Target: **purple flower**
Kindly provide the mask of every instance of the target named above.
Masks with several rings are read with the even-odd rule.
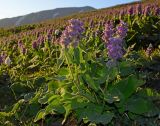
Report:
[[[39,36],[37,40],[37,46],[40,45],[38,46],[43,46],[44,44],[44,42],[45,40],[43,36]]]
[[[125,38],[127,34],[128,28],[127,24],[125,23],[121,20],[120,23],[116,28],[116,34],[120,37],[124,39]]]
[[[27,49],[24,47],[21,48],[21,52],[24,56],[27,52]]]
[[[4,57],[0,56],[0,63],[1,65],[4,61],[3,62],[3,58]]]
[[[40,36],[40,32],[37,32],[36,35],[38,38]]]
[[[63,31],[61,36],[60,39],[60,43],[66,47],[71,43],[74,45],[78,45],[77,44],[82,36],[82,32],[84,31],[83,26],[83,24],[80,20],[76,19],[72,19],[70,20],[69,21],[69,27],[68,25],[64,31]]]
[[[136,7],[136,14],[142,14],[142,5],[140,4],[139,3]]]
[[[144,10],[144,14],[145,16],[149,16],[150,12],[150,6],[148,6],[150,5],[146,6]]]
[[[23,44],[21,40],[19,41],[18,42],[18,46],[20,49],[23,45]]]
[[[114,33],[113,24],[112,22],[107,22],[105,25],[105,31],[104,29],[102,39],[106,42],[108,42],[108,39],[113,36]]]
[[[46,38],[47,38],[47,41],[51,41],[52,39],[52,35],[50,34],[48,34]]]
[[[113,59],[115,61],[123,57],[124,53],[123,44],[123,39],[126,37],[128,29],[127,24],[125,23],[121,20],[119,25],[116,28],[116,32],[114,29],[113,24],[107,23],[105,26],[104,34],[102,38],[105,42],[105,45],[108,51],[108,54],[109,58]]]
[[[160,16],[160,9],[157,5],[154,10],[154,14],[158,16],[159,14]]]
[[[33,49],[37,49],[38,46],[37,41],[33,41],[32,43],[32,47]]]
[[[18,42],[18,47],[20,51],[23,55],[27,53],[27,49],[26,49],[24,44],[23,44],[21,40],[19,41]]]
[[[94,23],[92,19],[89,24],[89,27],[92,28],[94,27]]]
[[[128,13],[129,15],[133,15],[134,11],[133,5],[132,7],[131,5],[128,9]]]
[[[109,38],[109,40],[107,44],[108,55],[109,57],[110,58],[114,60],[117,60],[123,57],[124,52],[123,47],[123,39],[119,37],[113,37]]]
[[[50,29],[46,32],[50,35],[52,35],[53,31],[53,29]]]

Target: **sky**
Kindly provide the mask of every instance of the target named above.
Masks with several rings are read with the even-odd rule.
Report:
[[[51,9],[62,7],[74,7],[91,6],[97,8],[97,9],[102,8],[113,6],[119,4],[131,2],[135,1],[139,1],[137,0],[0,0],[0,19],[4,18],[8,18],[23,15],[28,14],[34,12]]]

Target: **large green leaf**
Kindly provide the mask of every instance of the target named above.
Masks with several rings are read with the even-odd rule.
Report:
[[[123,104],[121,104],[125,102],[123,101],[126,101],[132,94],[136,92],[136,89],[140,86],[144,84],[144,81],[142,80],[138,80],[136,76],[134,75],[130,75],[132,76],[127,77],[129,78],[123,79],[113,85],[112,84],[110,88],[107,92],[106,90],[104,98],[108,103],[119,102],[119,101],[121,102],[117,104],[118,107],[122,107]]]
[[[142,80],[136,79],[138,78],[134,75],[129,76],[127,79],[125,79],[121,80],[113,86],[113,88],[109,91],[111,95],[114,94],[113,96],[115,96],[115,94],[121,98],[119,99],[123,99],[125,100],[131,96],[136,90],[138,87],[144,84],[144,81]]]
[[[132,98],[128,101],[127,106],[127,110],[133,113],[138,114],[143,114],[150,111],[154,106],[153,107],[152,103],[150,103],[147,99],[141,98]]]
[[[85,74],[84,77],[85,80],[89,86],[90,87],[96,91],[100,90],[99,89],[99,85],[98,84],[94,82],[93,78],[90,78],[92,77],[88,74]]]
[[[111,112],[107,111],[103,111],[104,107],[103,109],[103,106],[95,104],[89,103],[88,103],[87,107],[78,109],[76,111],[77,116],[79,121],[83,119],[84,120],[86,121],[84,122],[93,122],[93,123],[106,125],[107,124],[111,121],[114,116],[115,115]]]
[[[27,92],[31,89],[26,85],[22,83],[20,83],[16,82],[18,83],[13,83],[10,87],[14,92],[15,94],[19,94]]]

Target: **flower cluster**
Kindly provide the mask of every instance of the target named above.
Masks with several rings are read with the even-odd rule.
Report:
[[[108,54],[109,58],[114,59],[112,60],[116,61],[121,58],[122,58],[123,54],[124,54],[123,43],[123,39],[126,37],[128,28],[126,23],[125,23],[122,21],[120,21],[120,24],[115,28],[116,30],[115,29],[114,31],[113,24],[109,23],[106,24],[105,27],[103,38],[103,39],[105,42],[106,48],[107,46]],[[112,31],[109,31],[110,30]]]
[[[84,31],[83,24],[80,20],[76,19],[72,19],[70,20],[69,21],[69,26],[65,27],[67,28],[62,32],[61,38],[60,36],[60,42],[62,46],[63,44],[66,48],[70,43],[73,44],[75,46],[77,46],[81,37],[82,37],[82,32]]]
[[[103,35],[102,39],[106,42],[108,42],[108,39],[112,37],[114,33],[113,23],[111,22],[107,22],[105,25],[105,30],[103,31]]]
[[[45,41],[44,37],[43,36],[39,36],[36,41],[35,39],[32,43],[32,47],[33,49],[37,49],[39,46],[43,46]]]
[[[121,20],[120,23],[116,28],[116,32],[117,36],[121,37],[123,40],[125,38],[127,34],[128,28],[127,24]]]
[[[144,6],[144,5],[140,3],[135,5],[130,5],[126,8],[128,9],[124,8],[119,11],[118,9],[117,13],[115,9],[114,12],[115,13],[116,13],[121,16],[125,15],[127,13],[129,16],[140,15],[148,16],[152,14],[158,16],[156,15],[160,15],[160,9],[159,5],[154,3],[152,4],[148,4]]]
[[[123,50],[123,46],[122,48],[123,44],[123,39],[119,37],[112,37],[110,38],[109,39],[109,40],[107,44],[108,56],[114,60],[116,60],[122,58],[124,51]]]
[[[155,8],[154,14],[156,15],[160,15],[160,9],[157,5]]]
[[[140,14],[141,16],[142,12],[142,6],[143,5],[140,4],[136,5],[136,14]]]
[[[128,13],[129,15],[133,15],[134,14],[134,10],[133,6],[130,6],[128,9]]]
[[[3,58],[0,54],[0,64],[4,63],[3,62]]]
[[[19,41],[18,42],[18,47],[21,53],[24,55],[27,53],[27,50],[25,46],[22,42],[21,40]]]
[[[146,6],[144,10],[144,14],[145,16],[149,16],[151,11],[151,10],[150,6]]]

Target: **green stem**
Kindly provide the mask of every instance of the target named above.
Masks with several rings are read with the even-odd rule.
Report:
[[[74,80],[74,78],[73,73],[71,69],[71,67],[69,63],[69,60],[66,53],[66,49],[65,52],[65,56],[67,63],[67,64],[69,68],[70,74],[72,78],[73,82]]]
[[[79,89],[77,83],[75,81],[72,69],[71,68],[67,54],[66,49],[65,51],[64,54],[65,52],[65,57],[69,68],[70,74],[72,78],[72,80],[76,87],[79,93]]]

